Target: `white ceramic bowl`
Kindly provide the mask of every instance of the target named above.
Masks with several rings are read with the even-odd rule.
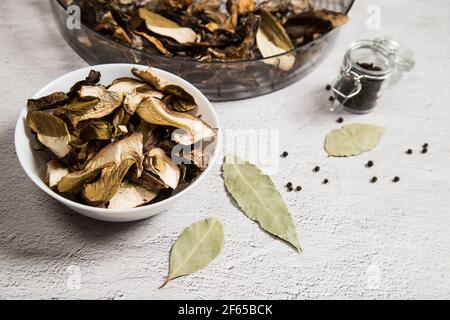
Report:
[[[123,222],[139,220],[150,217],[167,209],[179,199],[191,192],[194,186],[199,183],[207,176],[217,159],[220,147],[221,133],[218,116],[207,98],[197,89],[189,83],[175,75],[159,69],[153,68],[154,72],[162,79],[183,87],[187,91],[194,97],[198,105],[196,114],[202,114],[202,119],[212,127],[217,129],[217,137],[208,148],[210,159],[208,168],[188,187],[172,197],[156,203],[136,208],[124,209],[106,209],[93,207],[72,201],[56,193],[45,184],[43,180],[45,174],[47,158],[43,152],[35,151],[32,147],[34,139],[30,131],[25,124],[27,110],[25,106],[21,113],[16,124],[15,135],[15,147],[18,158],[25,172],[36,185],[45,192],[66,206],[83,215],[99,220],[115,222]],[[33,98],[38,98],[59,91],[68,91],[74,83],[85,78],[92,69],[102,72],[101,83],[106,85],[121,77],[132,77],[131,70],[134,66],[144,70],[148,67],[131,64],[106,64],[83,68],[64,75],[49,83],[35,94]]]

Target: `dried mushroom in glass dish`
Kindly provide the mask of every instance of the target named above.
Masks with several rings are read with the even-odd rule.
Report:
[[[291,54],[279,59],[268,60],[268,64],[277,65],[283,72],[292,69],[296,59],[294,49],[313,41],[337,27],[346,23],[348,19],[347,14],[321,9],[315,9],[309,0],[277,0],[273,1],[235,0],[222,1],[218,0],[114,0],[110,1],[98,0],[74,0],[81,8],[83,22],[95,30],[121,43],[136,49],[160,54],[170,57],[180,57],[203,62],[216,61],[246,61],[277,56],[292,50]]]
[[[107,86],[100,84],[100,74],[92,70],[87,78],[74,84],[67,93],[57,92],[41,98],[28,100],[27,127],[31,130],[40,146],[49,156],[45,181],[48,186],[59,193],[81,203],[102,208],[131,208],[162,200],[177,193],[193,182],[198,175],[208,167],[208,158],[203,155],[204,149],[216,136],[216,131],[200,118],[189,113],[197,108],[194,97],[182,88],[173,84],[163,82],[150,68],[146,70],[133,69],[129,78],[119,78]],[[134,73],[138,78],[130,78]]]

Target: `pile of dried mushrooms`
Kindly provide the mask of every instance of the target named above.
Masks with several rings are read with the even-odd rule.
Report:
[[[46,182],[50,188],[73,200],[93,206],[107,208],[130,208],[163,200],[185,188],[208,166],[208,158],[204,148],[215,138],[216,131],[198,117],[190,114],[197,106],[194,98],[181,87],[163,81],[149,70],[132,69],[135,78],[119,78],[107,87],[100,84],[100,73],[92,70],[85,80],[80,81],[73,85],[69,92],[57,92],[41,98],[28,100],[27,125],[35,135],[37,143],[36,149],[46,151],[50,157],[47,167]]]
[[[309,0],[275,0],[265,1],[243,0],[152,0],[70,0],[69,3],[76,3],[81,6],[83,22],[92,28],[122,43],[140,50],[155,52],[171,57],[176,56],[202,61],[244,61],[265,58],[284,53],[315,40],[333,29],[346,23],[348,19],[345,14],[321,9],[315,10]],[[279,67],[283,70],[291,70],[295,57],[285,58]]]

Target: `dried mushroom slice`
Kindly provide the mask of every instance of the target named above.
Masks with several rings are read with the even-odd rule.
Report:
[[[79,110],[71,110],[65,114],[75,129],[79,122],[94,119],[98,119],[108,115],[114,112],[114,110],[121,106],[123,100],[123,96],[114,92],[107,91],[104,87],[98,86],[83,86],[79,92],[79,97],[82,99],[99,99],[98,103],[93,106]]]
[[[194,110],[197,107],[194,97],[181,87],[167,82],[162,81],[158,76],[154,74],[150,68],[144,71],[136,68],[132,68],[132,73],[143,81],[157,90],[167,95],[173,95],[177,102],[175,111],[179,111],[181,112]]]
[[[315,11],[311,11],[303,12],[288,18],[284,25],[287,32],[291,38],[295,39],[297,46],[314,40],[332,30],[344,24],[348,21],[348,17],[344,14],[325,10],[317,10]]]
[[[116,138],[120,136],[124,133],[124,127],[126,127],[129,122],[131,115],[126,111],[125,111],[124,107],[120,107],[115,113],[112,122],[113,128],[114,126],[114,135]],[[128,131],[128,130],[129,129],[125,130]]]
[[[52,160],[47,163],[46,181],[49,187],[52,188],[57,185],[62,178],[68,174],[69,174],[69,169],[56,160]]]
[[[175,22],[164,17],[154,12],[148,10],[144,8],[140,8],[138,11],[140,18],[144,20],[146,25],[147,29],[154,33],[171,38],[175,40],[179,43],[192,43],[196,41],[198,36],[191,28],[182,27]]]
[[[253,0],[238,0],[237,2],[238,4],[238,8],[239,14],[243,14],[248,12],[252,12],[254,9],[255,5],[255,1]]]
[[[61,106],[69,100],[69,98],[66,93],[62,92],[56,92],[49,95],[36,99],[29,99],[27,105],[29,111],[40,111],[55,108]]]
[[[173,56],[173,55],[170,51],[166,49],[163,43],[155,37],[143,32],[135,31],[136,34],[142,37],[148,41],[150,43],[161,53],[167,56]]]
[[[32,111],[28,112],[26,121],[29,128],[36,133],[39,141],[58,157],[62,158],[69,154],[71,150],[71,146],[69,145],[70,139],[70,135],[67,127],[64,121],[55,116],[43,111]]]
[[[102,121],[93,121],[87,123],[73,133],[79,136],[80,141],[101,140],[108,140],[112,139],[112,131],[111,126],[108,122]]]
[[[155,90],[147,86],[143,86],[143,87],[136,88],[133,92],[127,95],[125,99],[123,104],[124,108],[129,114],[133,115],[139,105],[144,99],[153,97],[154,98],[162,99],[164,95],[160,92]]]
[[[202,120],[192,115],[168,110],[164,103],[160,100],[155,98],[148,98],[139,105],[136,111],[137,115],[143,120],[151,124],[167,126],[183,129],[184,133],[177,133],[172,135],[175,142],[187,145],[190,145],[204,139],[209,139],[216,136],[215,131]]]
[[[89,74],[85,79],[74,84],[67,95],[71,98],[73,98],[77,96],[78,95],[78,91],[84,86],[93,86],[100,82],[101,76],[100,72],[93,70],[91,70]]]
[[[129,36],[125,30],[116,22],[111,11],[108,11],[101,17],[100,22],[95,29],[100,31],[102,30],[106,30],[112,34],[112,37],[122,42],[127,44],[131,44],[132,42],[131,38]]]
[[[90,204],[94,206],[102,206],[106,204],[116,193],[119,189],[122,181],[130,168],[135,162],[133,159],[126,159],[118,166],[112,166],[102,169],[101,178],[95,182],[91,184],[87,184],[84,188],[83,193],[83,198]]]
[[[264,58],[267,58],[282,54],[292,50],[295,48],[285,30],[283,27],[273,15],[267,11],[261,9],[260,24],[256,36],[256,40],[258,48]],[[295,62],[295,52],[289,52],[291,53],[268,59],[262,60],[267,64],[276,65],[280,70],[287,71],[291,70]]]
[[[107,91],[112,92],[114,92],[120,95],[125,96],[132,93],[134,90],[140,87],[146,86],[146,84],[139,80],[138,80],[131,78],[120,78],[115,80],[114,80],[111,85],[107,88]]]
[[[73,172],[63,178],[58,184],[58,191],[63,193],[80,191],[79,190],[87,180],[91,179],[97,175],[99,171],[109,166],[117,166],[129,159],[134,160],[137,166],[137,174],[139,177],[143,169],[142,165],[143,159],[143,136],[141,132],[136,132],[120,141],[111,143],[99,151],[87,164],[83,170]]]
[[[134,183],[143,187],[147,189],[154,190],[159,192],[160,190],[168,188],[168,186],[158,178],[158,177],[151,173],[144,170],[139,178],[136,178],[134,173],[130,176],[130,180]],[[133,171],[133,168],[130,170]]]
[[[128,182],[121,183],[119,190],[115,194],[109,201],[108,208],[113,209],[119,209],[134,208],[147,203],[155,199],[158,194],[158,191],[148,189],[138,185],[133,184]]]
[[[313,8],[310,0],[265,0],[258,4],[257,9],[263,9],[272,13],[277,13],[289,15],[296,14],[303,12],[312,10]]]
[[[189,155],[188,160],[198,168],[202,171],[204,171],[208,166],[209,157],[207,153],[199,148],[194,148]]]
[[[145,156],[144,163],[144,169],[156,175],[168,186],[173,189],[177,188],[180,178],[180,170],[176,163],[169,158],[162,149],[158,148],[154,148],[148,152]]]

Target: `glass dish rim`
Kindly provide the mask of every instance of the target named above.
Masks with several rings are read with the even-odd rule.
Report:
[[[320,41],[324,37],[328,35],[333,32],[337,31],[344,26],[339,26],[341,27],[336,28],[325,34],[317,39],[288,51],[273,56],[262,58],[250,60],[245,60],[233,61],[229,60],[221,61],[201,61],[188,58],[172,57],[168,57],[158,53],[158,57],[168,60],[175,61],[197,64],[243,64],[262,61],[262,62],[266,61],[286,55],[290,54],[290,53],[299,51]],[[126,49],[135,51],[144,54],[155,55],[133,47],[129,45],[116,41],[97,31],[92,28],[81,21],[82,26],[88,29],[98,35],[102,38],[108,42],[112,42]],[[65,0],[49,0],[54,2],[55,1],[65,10],[67,10],[68,6],[62,2]],[[347,16],[354,4],[355,0],[350,0],[351,2],[345,13]]]

